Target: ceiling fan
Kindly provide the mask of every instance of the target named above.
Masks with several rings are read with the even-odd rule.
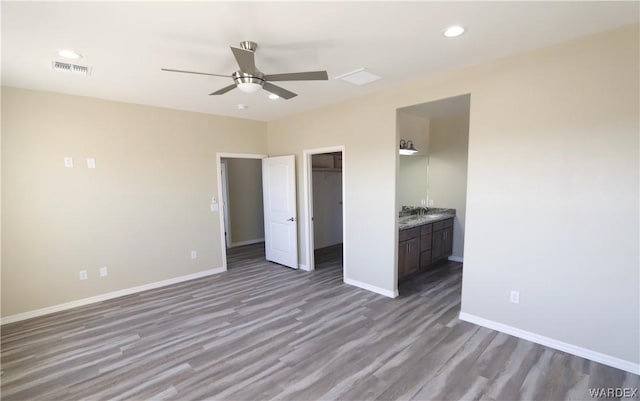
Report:
[[[231,50],[239,66],[239,70],[230,75],[199,72],[162,68],[163,71],[215,76],[232,78],[234,83],[209,94],[210,95],[221,95],[226,93],[237,87],[240,90],[246,93],[253,93],[263,89],[284,99],[289,99],[298,95],[270,82],[275,81],[292,81],[315,80],[328,80],[328,75],[326,71],[318,71],[291,73],[271,74],[264,74],[256,68],[254,55],[258,46],[256,42],[244,41],[240,43],[240,48],[230,46]]]

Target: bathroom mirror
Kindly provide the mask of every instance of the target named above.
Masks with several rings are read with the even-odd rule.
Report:
[[[426,203],[428,199],[428,177],[429,157],[416,155],[409,156],[399,155],[399,165],[398,192],[399,212],[403,206],[421,206],[423,199]]]

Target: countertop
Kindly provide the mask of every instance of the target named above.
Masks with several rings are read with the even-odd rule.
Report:
[[[456,217],[455,216],[455,209],[443,209],[436,211],[430,211],[426,214],[422,216],[414,215],[407,216],[399,218],[399,230],[403,230],[426,224],[432,223]]]

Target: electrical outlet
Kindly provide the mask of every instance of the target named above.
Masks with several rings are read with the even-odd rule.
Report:
[[[64,157],[64,166],[67,168],[72,168],[73,166],[73,161],[72,157]]]
[[[429,207],[432,207],[434,204],[434,202],[431,198],[429,201]]]
[[[519,291],[511,290],[510,293],[510,302],[515,304],[519,304]]]
[[[79,272],[79,276],[80,280],[86,280],[88,279],[88,275],[87,270],[82,270]]]
[[[193,260],[197,259],[197,251],[193,250],[191,252],[191,259]]]
[[[101,267],[99,270],[99,273],[100,277],[104,277],[108,276],[108,270],[106,266],[105,267]]]

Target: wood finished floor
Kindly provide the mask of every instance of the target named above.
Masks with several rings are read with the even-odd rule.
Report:
[[[343,284],[339,248],[317,256],[317,271],[308,274],[265,262],[260,244],[230,251],[228,272],[8,325],[2,326],[2,400],[135,400],[158,399],[187,400],[215,399],[226,400],[541,400],[589,400],[588,387],[640,387],[640,377],[458,320],[462,265],[453,262],[400,287],[401,297],[391,299]]]

